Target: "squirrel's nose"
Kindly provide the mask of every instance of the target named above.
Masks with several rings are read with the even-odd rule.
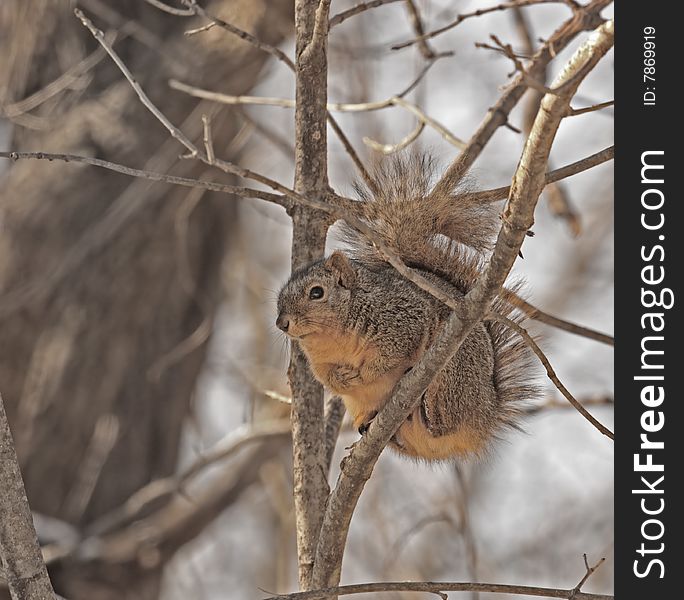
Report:
[[[276,326],[282,331],[287,333],[290,323],[289,317],[285,314],[282,313],[278,315],[276,322]]]

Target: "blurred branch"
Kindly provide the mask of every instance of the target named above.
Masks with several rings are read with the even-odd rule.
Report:
[[[378,110],[394,106],[399,106],[410,112],[423,124],[429,126],[439,133],[445,140],[459,148],[465,148],[465,142],[456,137],[445,127],[434,119],[430,117],[416,105],[405,100],[400,96],[394,96],[385,100],[363,103],[330,103],[326,104],[328,111],[341,112],[366,112]],[[170,80],[169,85],[173,88],[196,97],[230,105],[242,105],[246,104],[257,105],[277,106],[285,108],[295,108],[296,101],[284,98],[245,96],[233,96],[201,89],[175,80]]]
[[[406,136],[401,140],[394,144],[380,143],[368,137],[363,138],[364,143],[372,149],[386,155],[392,154],[403,150],[419,137],[425,127],[425,122],[419,121],[416,127]]]
[[[184,493],[172,496],[169,501],[149,514],[107,534],[86,538],[70,554],[69,559],[79,565],[97,562],[131,565],[144,570],[157,568],[166,562],[183,545],[193,539],[209,524],[240,497],[243,492],[259,479],[260,466],[277,455],[282,447],[276,439],[265,442],[241,455],[226,469],[200,491],[191,493],[186,489]]]
[[[319,600],[336,595],[340,596],[367,593],[394,592],[407,591],[429,593],[439,596],[444,599],[448,598],[446,592],[464,592],[473,591],[485,593],[510,594],[548,598],[557,598],[569,600],[614,600],[612,595],[595,594],[578,591],[574,589],[564,589],[500,584],[478,583],[426,582],[383,582],[348,585],[304,592],[271,596],[262,600]]]
[[[419,40],[418,47],[421,54],[426,60],[433,59],[436,55],[434,51],[429,45],[426,40],[421,37],[424,36],[425,32],[423,21],[415,1],[413,0],[406,0],[406,6],[409,14],[409,18],[414,32]]]
[[[370,9],[375,8],[387,4],[405,0],[373,0],[366,2],[362,2],[349,9],[339,13],[331,18],[329,22],[329,27],[331,28],[341,23],[351,17]]]
[[[42,556],[25,490],[2,397],[0,394],[0,483],[0,563],[4,568],[4,574],[13,600],[54,600],[54,592]]]
[[[188,7],[187,10],[192,14],[202,17],[210,21],[210,24],[217,26],[242,39],[257,48],[273,56],[278,60],[282,61],[289,68],[294,71],[294,65],[290,58],[283,52],[277,48],[261,41],[251,34],[211,14],[197,4],[196,0],[181,0]],[[210,26],[205,26],[185,33],[191,35],[199,32],[208,30]]]
[[[536,4],[551,3],[568,3],[563,0],[517,0],[510,2],[506,2],[495,6],[477,10],[470,13],[466,13],[457,15],[456,19],[444,26],[424,34],[418,36],[414,39],[392,46],[393,50],[401,49],[416,44],[424,43],[426,41],[454,28],[467,19],[481,16],[485,14],[497,11],[501,11],[517,7],[528,6]]]
[[[87,536],[101,536],[122,527],[136,519],[144,510],[155,502],[181,492],[192,484],[192,480],[208,467],[213,465],[230,457],[246,446],[272,438],[288,437],[291,430],[289,420],[277,420],[242,425],[228,434],[196,459],[194,463],[176,476],[156,480],[143,487],[134,494],[121,506],[100,518],[89,526],[87,532]]]
[[[0,158],[5,158],[13,160],[28,159],[46,160],[51,161],[56,160],[66,162],[87,164],[131,176],[186,187],[198,188],[235,195],[246,198],[256,198],[283,206],[287,209],[291,204],[286,194],[280,195],[253,189],[208,181],[182,177],[132,168],[105,160],[84,156],[69,154],[59,154],[43,152],[28,152],[0,151]]]
[[[539,359],[545,368],[549,378],[568,401],[576,408],[578,412],[598,430],[604,435],[614,441],[614,434],[587,411],[584,407],[569,391],[562,383],[558,377],[546,356],[526,330],[514,321],[500,315],[492,314],[489,319],[501,322],[518,333]]]
[[[49,99],[53,97],[69,87],[100,62],[107,55],[102,48],[98,48],[78,63],[68,69],[60,76],[44,87],[21,100],[5,106],[0,109],[5,117],[12,119],[26,112],[33,110]]]
[[[524,411],[526,415],[535,415],[548,410],[564,409],[572,407],[567,402],[563,402],[554,398],[552,398],[542,404],[531,406]],[[609,406],[614,407],[615,402],[614,398],[610,396],[604,397],[590,397],[577,400],[584,406]]]
[[[144,0],[144,1],[158,9],[169,14],[177,16],[191,16],[195,13],[190,9],[183,9],[171,7],[160,0]]]

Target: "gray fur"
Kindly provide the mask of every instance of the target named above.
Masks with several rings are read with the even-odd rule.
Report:
[[[421,354],[432,341],[451,311],[445,305],[404,278],[381,258],[369,242],[347,226],[345,233],[352,252],[347,263],[346,288],[339,272],[323,259],[295,272],[279,294],[278,305],[279,313],[295,314],[319,325],[341,325],[345,331],[358,332],[380,352],[374,368],[379,375],[404,363],[408,357]],[[492,246],[493,236],[498,228],[498,215],[490,204],[478,205],[466,202],[456,194],[440,197],[431,196],[432,162],[427,157],[414,156],[395,160],[374,175],[381,191],[375,198],[359,187],[361,216],[405,262],[456,299],[461,299],[472,287],[483,266],[483,253]],[[532,380],[531,353],[518,336],[499,323],[485,322],[477,325],[448,364],[429,386],[423,398],[421,415],[426,429],[435,438],[456,432],[465,427],[486,439],[494,438],[502,428],[516,425],[521,402],[536,396],[538,391]],[[309,300],[308,292],[314,284],[324,286],[325,302]],[[498,299],[493,309],[503,315],[514,319],[512,306]]]

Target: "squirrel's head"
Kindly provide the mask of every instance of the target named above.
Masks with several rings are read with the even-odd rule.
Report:
[[[356,273],[351,260],[343,252],[335,251],[330,257],[317,261],[294,272],[279,294],[277,306],[278,308],[277,327],[292,338],[301,339],[311,334],[330,332],[335,329],[339,328],[348,311],[351,293],[356,281]]]

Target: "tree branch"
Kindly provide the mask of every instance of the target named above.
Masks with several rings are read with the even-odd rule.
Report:
[[[510,319],[493,313],[488,319],[498,321],[504,324],[518,333],[524,341],[532,350],[546,369],[547,375],[556,387],[578,412],[598,430],[612,440],[614,440],[614,434],[587,411],[585,407],[576,399],[562,383],[558,377],[546,356],[526,330],[518,324]]]
[[[614,159],[614,145],[594,154],[565,166],[546,173],[545,178],[545,185],[553,183],[582,172],[608,161]],[[476,202],[494,202],[506,199],[510,192],[510,186],[504,186],[498,188],[476,192],[469,193],[464,195],[469,201]]]
[[[42,556],[24,486],[3,401],[0,394],[0,561],[0,565],[4,567],[4,574],[13,600],[54,600],[55,596]]]
[[[295,192],[325,205],[329,190],[327,170],[327,45],[329,0],[310,1],[295,0],[296,66],[295,151]],[[329,493],[324,442],[324,403],[322,386],[311,375],[305,356],[297,344],[291,344],[291,358],[288,373],[292,394],[293,463],[294,495],[299,583],[301,590],[310,589],[316,548],[326,500]],[[329,220],[325,214],[297,205],[290,212],[293,221],[292,270],[323,256]]]
[[[419,592],[435,594],[445,598],[447,592],[474,592],[521,595],[526,596],[580,600],[613,600],[614,596],[608,595],[587,593],[574,590],[516,585],[477,583],[427,582],[380,582],[348,585],[304,592],[271,596],[263,600],[320,600],[336,595],[340,596],[367,593],[394,592]]]
[[[537,4],[550,3],[564,3],[564,0],[515,0],[511,2],[507,2],[491,7],[476,10],[472,12],[457,15],[456,19],[444,26],[424,34],[418,36],[411,40],[391,46],[393,50],[399,50],[415,44],[425,43],[424,42],[454,28],[467,19],[481,16],[488,13]]]
[[[331,18],[329,24],[330,28],[338,25],[349,18],[370,9],[384,5],[405,0],[373,0],[366,2],[362,2],[351,8],[337,14]]]
[[[534,306],[517,295],[509,294],[504,294],[505,299],[532,319],[574,334],[612,346],[616,343],[613,337],[597,331],[559,318],[544,312]]]

